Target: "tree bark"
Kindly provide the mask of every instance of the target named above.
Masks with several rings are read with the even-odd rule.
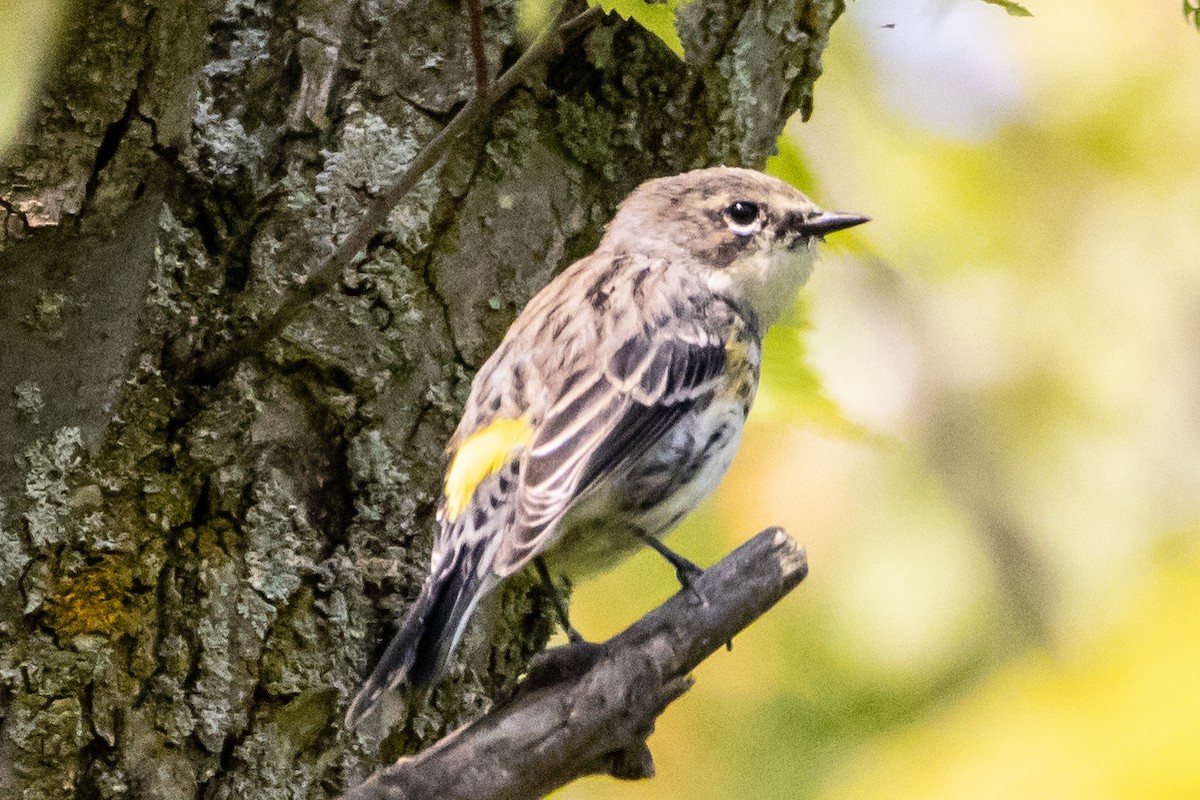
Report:
[[[426,567],[446,442],[475,372],[525,301],[560,268],[592,249],[618,200],[645,178],[716,163],[761,166],[793,109],[808,115],[821,52],[842,0],[694,0],[679,11],[686,64],[635,24],[610,17],[549,59],[543,72],[503,98],[394,209],[365,252],[311,310],[230,371],[195,382],[195,364],[263,320],[473,94],[476,78],[467,3],[436,0],[297,3],[249,0],[208,3],[91,0],[78,4],[57,61],[17,145],[0,161],[0,627],[0,796],[36,798],[334,797],[387,759],[419,749],[506,693],[553,627],[548,604],[531,581],[513,581],[474,628],[459,664],[432,704],[412,709],[380,750],[340,728],[345,704]],[[518,56],[512,1],[483,1],[483,53],[493,76]]]

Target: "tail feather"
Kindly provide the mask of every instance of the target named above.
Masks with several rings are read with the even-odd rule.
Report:
[[[354,698],[346,715],[346,727],[353,728],[374,709],[384,693],[406,685],[418,689],[427,688],[443,675],[468,621],[482,595],[490,588],[477,573],[478,551],[465,548],[443,563],[438,571],[429,575],[416,599],[407,610],[400,626],[372,673]]]
[[[426,688],[442,676],[448,667],[450,659],[480,598],[485,590],[472,557],[460,557],[455,565],[445,572],[426,614],[426,622],[417,643],[408,683],[416,688]]]

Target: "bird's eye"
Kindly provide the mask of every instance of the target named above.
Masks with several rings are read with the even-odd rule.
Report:
[[[729,221],[731,229],[739,235],[749,235],[755,232],[759,226],[754,225],[758,219],[760,211],[758,204],[744,200],[737,200],[725,209],[725,215]]]

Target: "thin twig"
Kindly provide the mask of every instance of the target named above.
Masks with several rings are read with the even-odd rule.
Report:
[[[603,645],[575,644],[549,651],[521,685],[516,696],[421,752],[380,770],[344,795],[343,800],[506,800],[537,798],[584,775],[607,774],[622,778],[641,778],[653,775],[653,762],[645,741],[662,710],[691,686],[690,671],[798,585],[808,572],[804,550],[780,529],[767,529],[694,579],[693,591],[681,591]]]
[[[499,76],[488,92],[477,93],[417,155],[397,181],[374,200],[355,226],[329,256],[308,272],[304,282],[289,287],[275,311],[234,341],[217,348],[201,360],[197,369],[189,376],[193,382],[208,384],[218,382],[245,359],[259,352],[317,298],[327,293],[358,254],[364,250],[374,235],[385,223],[392,209],[410,192],[429,169],[436,165],[460,136],[483,118],[495,103],[528,77],[534,68],[600,19],[605,14],[599,6],[594,6],[563,22],[564,10],[560,10],[558,17],[509,69]]]
[[[476,83],[476,90],[478,94],[485,94],[488,90],[489,78],[486,54],[484,47],[483,26],[481,0],[468,0],[470,23],[471,47],[474,64]]]

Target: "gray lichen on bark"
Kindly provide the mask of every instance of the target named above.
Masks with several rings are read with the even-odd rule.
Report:
[[[403,707],[404,721],[380,752],[340,730],[343,708],[396,613],[414,593],[426,568],[444,454],[472,376],[526,300],[558,270],[593,247],[618,200],[649,176],[715,163],[761,165],[791,110],[811,110],[811,88],[839,0],[693,0],[679,19],[687,64],[634,24],[609,19],[549,62],[541,79],[514,92],[396,207],[368,250],[329,295],[254,358],[203,386],[183,381],[195,359],[262,318],[437,131],[474,91],[464,5],[446,0],[359,3],[232,0],[222,3],[81,2],[24,137],[0,164],[0,335],[7,344],[0,375],[0,795],[29,797],[326,797],[365,775],[382,757],[418,748],[507,692],[552,628],[544,596],[527,580],[516,580],[494,600],[443,689],[428,703]],[[514,59],[514,5],[508,0],[484,2],[486,53],[494,68]]]

